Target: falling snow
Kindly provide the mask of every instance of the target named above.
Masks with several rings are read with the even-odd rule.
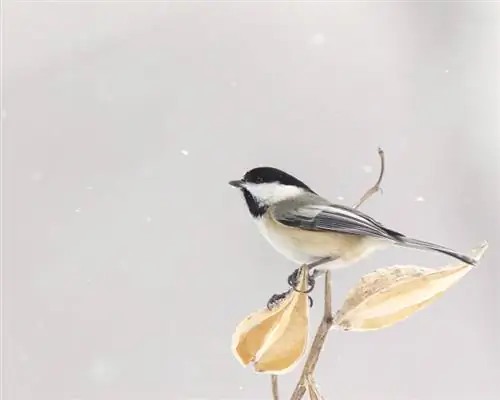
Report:
[[[141,167],[140,172],[143,176],[147,177],[152,175],[153,171],[153,170],[152,166],[148,165],[144,165],[146,166]]]
[[[149,216],[147,216],[145,220],[146,220],[147,223],[150,223],[152,220],[153,219]]]
[[[324,44],[326,40],[326,37],[321,33],[317,33],[311,37],[310,42],[312,45],[316,46],[320,46]]]
[[[447,69],[443,71],[446,73],[448,73],[450,71]]]
[[[90,366],[90,374],[92,378],[96,381],[101,383],[104,382],[108,382],[112,380],[117,374],[117,370],[109,363],[103,360],[97,360]]]
[[[77,208],[75,211],[76,213],[80,213],[81,212],[81,208]]]
[[[231,87],[236,87],[237,86],[237,82],[234,81],[230,83]]]
[[[182,153],[185,157],[186,156],[190,153],[186,150],[181,150],[181,155]]]
[[[114,99],[113,95],[110,89],[105,85],[101,85],[97,90],[97,94],[96,94],[99,101],[105,103],[111,103]]]
[[[86,189],[89,190],[93,190],[93,187],[91,186],[87,186]]]
[[[29,358],[28,354],[23,351],[22,351],[20,355],[19,356],[19,361],[23,363],[27,362],[28,360],[29,362],[30,356]]]
[[[39,171],[35,171],[31,176],[31,179],[34,181],[41,181],[43,178],[43,173]]]
[[[337,200],[342,201],[344,200],[344,197],[342,196],[337,196]]]
[[[424,197],[420,196],[419,195],[416,199],[417,202],[423,202],[425,200]]]
[[[369,173],[371,173],[373,171],[373,167],[368,165],[364,165],[363,168],[364,172]]]

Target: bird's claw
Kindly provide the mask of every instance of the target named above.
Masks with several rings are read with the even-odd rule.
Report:
[[[296,269],[288,278],[287,281],[289,285],[294,290],[303,293],[307,293],[305,294],[312,292],[315,286],[315,278],[314,273],[308,275],[308,284],[309,288],[304,291],[297,290],[296,287],[298,283],[298,279],[300,270]]]
[[[282,293],[272,295],[270,299],[268,300],[267,305],[268,310],[270,310],[277,306],[280,302],[284,300],[289,293],[290,293],[291,289],[288,290]]]
[[[275,307],[282,301],[286,298],[286,296],[290,293],[292,289],[290,289],[282,293],[276,294],[275,294],[268,300],[267,305],[268,310],[272,310]],[[311,296],[308,296],[309,304],[310,309],[313,306],[314,302]]]
[[[287,279],[288,284],[291,288],[283,293],[275,294],[268,300],[267,305],[267,309],[271,310],[284,300],[289,293],[293,290],[297,292],[306,294],[311,293],[315,286],[316,275],[315,272],[309,273],[307,278],[308,288],[304,291],[297,289],[298,282],[300,271],[300,269],[296,269]],[[309,303],[309,307],[313,306],[314,302],[310,295],[308,297]]]

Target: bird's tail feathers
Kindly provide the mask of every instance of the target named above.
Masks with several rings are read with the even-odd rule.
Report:
[[[418,249],[422,250],[435,251],[450,256],[463,262],[470,265],[475,265],[477,261],[468,256],[458,253],[457,252],[442,246],[428,242],[416,239],[405,237],[401,237],[397,244],[406,247]]]

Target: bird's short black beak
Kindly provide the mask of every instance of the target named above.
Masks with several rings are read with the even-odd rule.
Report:
[[[229,182],[230,185],[236,188],[241,188],[243,185],[243,181],[241,180],[233,180]]]

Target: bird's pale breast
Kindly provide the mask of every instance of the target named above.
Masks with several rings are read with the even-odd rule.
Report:
[[[327,267],[338,267],[355,262],[362,258],[383,245],[384,243],[377,239],[365,236],[342,234],[334,232],[327,232],[309,231],[283,225],[267,214],[257,221],[258,226],[261,233],[271,244],[275,249],[289,259],[300,264],[309,263],[318,259],[330,256],[339,259],[335,262]]]

